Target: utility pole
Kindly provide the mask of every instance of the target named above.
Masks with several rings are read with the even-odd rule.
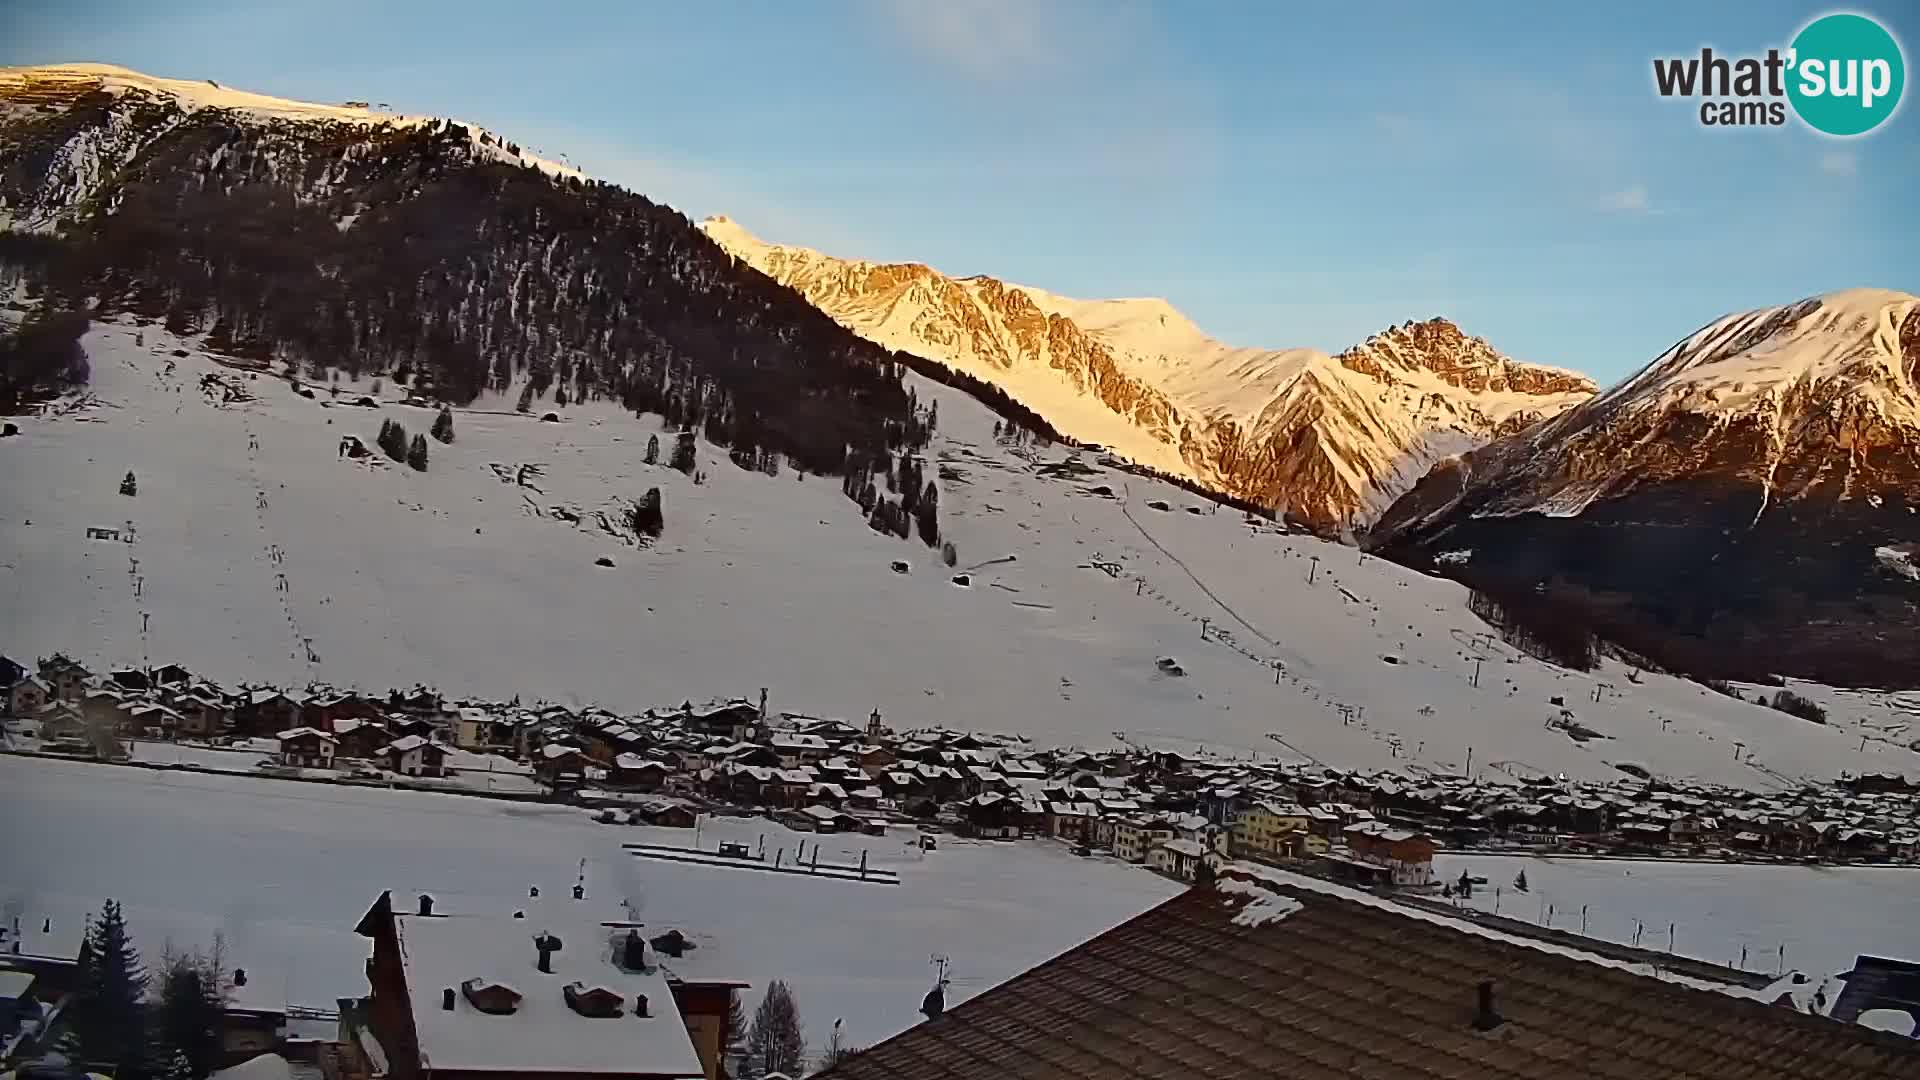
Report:
[[[1471,746],[1467,747],[1466,764],[1466,772],[1468,780],[1472,780],[1472,757],[1473,751]]]
[[[1207,640],[1208,628],[1211,619],[1204,616],[1201,620],[1201,636],[1202,640]]]
[[[1483,660],[1476,656],[1474,672],[1470,685],[1474,688],[1478,688],[1480,681],[1480,677]]]
[[[1317,572],[1317,564],[1319,560],[1319,555],[1311,556],[1308,583],[1310,585],[1314,584],[1315,577]]]

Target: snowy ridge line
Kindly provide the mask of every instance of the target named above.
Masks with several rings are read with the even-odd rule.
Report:
[[[560,179],[588,179],[584,173],[563,161],[550,160],[523,149],[508,150],[508,141],[480,126],[456,118],[392,112],[364,105],[332,105],[292,100],[227,87],[210,80],[190,80],[155,77],[112,64],[78,63],[70,64],[0,67],[0,100],[12,99],[32,103],[43,99],[49,103],[97,89],[118,96],[141,94],[169,101],[188,113],[213,109],[252,122],[342,123],[359,126],[419,127],[448,121],[466,128],[476,151],[506,163],[529,165]]]
[[[928,356],[996,386],[1072,438],[1231,496],[1291,512],[1317,525],[1338,527],[1374,519],[1437,461],[1585,401],[1596,388],[1591,379],[1561,369],[1516,362],[1441,319],[1393,327],[1336,356],[1311,348],[1235,348],[1211,338],[1163,299],[1078,300],[984,276],[949,277],[924,264],[839,259],[811,248],[768,243],[726,217],[701,221],[700,228],[725,250],[800,293],[849,329],[890,348]]]

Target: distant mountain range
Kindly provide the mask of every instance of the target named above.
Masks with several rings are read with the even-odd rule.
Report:
[[[921,264],[872,264],[764,242],[724,217],[700,223],[468,124],[347,105],[314,105],[96,65],[0,69],[0,274],[28,285],[12,301],[152,320],[217,352],[324,380],[335,369],[405,378],[418,392],[462,404],[492,394],[529,409],[599,398],[699,429],[752,469],[774,457],[822,473],[862,460],[880,473],[902,449],[924,445],[934,418],[907,390],[906,370],[961,388],[1027,430],[1087,443],[1253,509],[1270,508],[1325,535],[1354,533],[1380,554],[1452,577],[1563,627],[1588,628],[1664,666],[1737,678],[1800,673],[1838,682],[1916,685],[1920,667],[1920,301],[1901,293],[1858,289],[1715,320],[1604,394],[1583,375],[1513,360],[1443,319],[1402,323],[1340,353],[1228,347],[1159,299],[1078,300],[988,277],[951,278]]]
[[[1135,461],[1278,510],[1326,532],[1367,524],[1436,461],[1564,411],[1595,393],[1595,383],[1577,373],[1514,361],[1441,318],[1395,326],[1336,356],[1309,349],[1234,348],[1209,337],[1162,299],[1077,300],[983,276],[953,278],[918,263],[880,264],[836,258],[810,249],[766,243],[725,217],[703,220],[701,228],[730,253],[796,290],[848,328],[889,347],[926,355],[996,385],[1076,439],[1100,444]]]
[[[1382,553],[1495,588],[1553,595],[1584,611],[1607,636],[1693,669],[1802,674],[1837,683],[1920,684],[1920,298],[1894,291],[1857,289],[1722,318],[1686,338],[1619,385],[1554,419],[1440,464],[1376,524],[1371,540]]]

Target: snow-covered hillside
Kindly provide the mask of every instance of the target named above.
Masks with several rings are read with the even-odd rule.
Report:
[[[105,663],[176,660],[222,682],[323,680],[375,690],[426,682],[453,696],[592,701],[623,709],[770,689],[772,708],[861,718],[877,707],[891,726],[1016,731],[1046,743],[1110,746],[1118,736],[1154,745],[1237,754],[1303,753],[1340,766],[1463,769],[1487,774],[1613,777],[1613,762],[1763,788],[1852,769],[1920,773],[1911,716],[1876,698],[1795,687],[1834,705],[1828,726],[1736,701],[1687,682],[1608,666],[1591,676],[1548,667],[1489,639],[1460,586],[1212,507],[1171,486],[1103,466],[1097,454],[1003,446],[992,437],[993,416],[959,392],[917,381],[920,398],[939,402],[936,456],[942,527],[971,583],[956,585],[933,549],[873,533],[833,479],[741,471],[703,444],[704,485],[641,459],[657,425],[601,404],[564,408],[555,424],[505,410],[455,412],[455,444],[432,443],[429,472],[340,456],[343,435],[371,444],[385,418],[424,431],[434,413],[396,403],[390,383],[377,410],[348,404],[374,391],[369,380],[307,398],[273,375],[247,376],[152,328],[100,325],[90,335],[92,403],[21,421],[21,435],[0,442],[0,652],[27,658],[61,649]],[[664,493],[665,536],[650,550],[635,549],[596,516],[656,486]],[[1558,697],[1604,739],[1580,743],[1549,725]],[[127,540],[88,540],[88,527],[121,529]],[[231,403],[213,377],[252,396]],[[131,469],[138,495],[117,493]]]
[[[1592,380],[1572,372],[1513,361],[1443,320],[1398,325],[1336,356],[1310,349],[1236,348],[1216,341],[1162,299],[1079,300],[985,276],[951,278],[921,264],[878,264],[841,259],[807,248],[766,243],[729,218],[702,221],[701,228],[726,250],[797,291],[852,330],[891,348],[929,356],[998,386],[1077,440],[1100,444],[1141,464],[1280,509],[1316,525],[1333,528],[1369,522],[1416,482],[1433,462],[1562,412],[1593,394]]]

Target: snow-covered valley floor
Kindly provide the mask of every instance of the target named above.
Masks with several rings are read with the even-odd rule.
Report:
[[[1673,950],[1688,956],[1730,966],[1742,966],[1754,972],[1801,971],[1817,979],[1850,969],[1862,953],[1912,960],[1920,957],[1920,929],[1911,916],[1920,893],[1920,872],[1909,868],[1763,866],[1643,860],[1550,858],[1509,855],[1444,854],[1435,858],[1435,877],[1452,882],[1465,872],[1488,880],[1468,901],[1473,908],[1571,932],[1584,932],[1591,936],[1657,951]],[[1524,870],[1528,889],[1518,892],[1513,882]]]
[[[551,424],[489,399],[456,414],[456,443],[432,442],[429,472],[339,455],[343,435],[372,444],[384,418],[424,432],[435,415],[363,380],[306,399],[270,373],[250,379],[153,327],[98,325],[88,336],[95,406],[21,421],[21,435],[0,442],[0,652],[30,659],[60,649],[100,664],[176,661],[229,685],[255,680],[296,687],[316,679],[375,691],[426,683],[450,695],[595,703],[622,710],[770,689],[773,709],[860,718],[876,707],[890,726],[1016,731],[1044,744],[1114,745],[1116,739],[1232,755],[1312,756],[1337,766],[1463,769],[1485,774],[1617,777],[1614,762],[1765,789],[1851,770],[1920,773],[1912,699],[1794,687],[1832,707],[1832,724],[1817,725],[1679,680],[1612,666],[1588,676],[1515,655],[1466,610],[1465,590],[1337,545],[1248,524],[1168,485],[1100,466],[1097,454],[1006,447],[992,437],[993,416],[963,394],[915,381],[941,409],[927,474],[939,473],[942,527],[973,583],[959,587],[931,548],[870,532],[835,478],[745,473],[702,443],[703,485],[641,457],[658,424],[596,404],[567,406]],[[595,530],[595,512],[656,486],[664,493],[665,536],[647,551]],[[1603,739],[1582,743],[1548,726],[1557,696]],[[225,403],[201,386],[208,374],[245,388],[253,400]],[[88,527],[120,529],[132,542],[88,539]],[[131,469],[138,495],[117,493]]]
[[[251,997],[330,1008],[337,997],[364,995],[367,941],[351,932],[359,917],[384,888],[410,909],[418,892],[431,893],[440,912],[504,915],[525,904],[530,884],[557,896],[585,869],[590,901],[600,906],[631,899],[654,933],[677,927],[699,946],[686,958],[687,975],[750,980],[749,1003],[774,977],[793,987],[813,1041],[823,1040],[834,1019],[843,1017],[847,1039],[864,1046],[910,1026],[933,979],[932,954],[951,959],[950,1003],[974,995],[1151,907],[1181,887],[1135,866],[1075,856],[1053,843],[972,843],[946,836],[931,854],[912,849],[909,834],[803,837],[762,819],[703,819],[698,842],[709,850],[724,838],[789,850],[821,841],[821,862],[859,862],[899,872],[900,885],[891,886],[635,859],[621,843],[691,844],[694,831],[597,824],[582,810],[447,795],[340,788],[236,776],[157,771],[0,756],[0,902],[26,929],[26,951],[73,952],[83,918],[108,897],[122,900],[136,944],[152,959],[165,944],[204,948],[221,932],[232,963],[248,969]]]

